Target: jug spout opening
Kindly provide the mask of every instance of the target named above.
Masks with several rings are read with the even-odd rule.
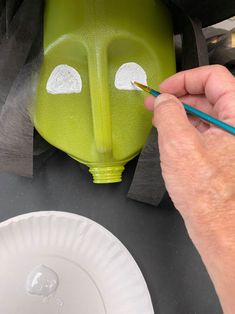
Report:
[[[124,170],[124,166],[111,166],[107,167],[91,167],[89,170],[89,171],[93,176],[93,182],[97,184],[104,184],[113,183],[117,183],[122,181],[122,174]]]

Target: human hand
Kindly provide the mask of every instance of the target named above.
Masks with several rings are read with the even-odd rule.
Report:
[[[235,270],[234,266],[235,254],[235,136],[214,126],[209,125],[194,117],[188,117],[181,103],[185,102],[235,127],[235,78],[222,66],[214,65],[194,69],[178,73],[162,83],[159,88],[160,92],[170,94],[163,94],[156,98],[150,97],[146,100],[145,104],[148,109],[154,112],[153,124],[158,130],[159,145],[162,171],[168,192],[176,207],[183,216],[190,236],[201,254],[203,259],[214,282],[224,308],[225,313],[234,313],[235,303],[234,298],[230,293],[235,291]],[[218,263],[214,260],[222,258]],[[226,270],[229,270],[226,277]],[[220,277],[223,271],[223,278]]]
[[[207,213],[213,215],[215,207],[220,211],[224,209],[224,203],[235,200],[235,136],[228,133],[214,126],[210,126],[197,118],[187,116],[181,102],[187,103],[209,114],[230,124],[235,126],[235,79],[225,67],[215,65],[203,67],[178,73],[165,81],[160,86],[160,92],[174,94],[178,99],[171,95],[163,94],[156,98],[150,96],[146,101],[146,107],[154,112],[153,124],[158,130],[159,144],[162,170],[167,189],[176,207],[184,217],[205,214],[204,207],[211,212]]]

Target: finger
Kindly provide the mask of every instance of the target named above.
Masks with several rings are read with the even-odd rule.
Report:
[[[187,95],[179,98],[180,101],[188,104],[208,114],[213,115],[214,115],[214,112],[213,107],[208,101],[205,95],[196,95],[198,96],[192,95]],[[188,118],[191,124],[201,133],[203,133],[209,129],[210,125],[202,120],[194,116],[188,115]],[[154,109],[154,102],[156,98],[154,96],[150,96],[146,98],[145,103],[146,108],[152,112]]]
[[[217,118],[221,120],[234,126],[235,126],[235,89],[234,92],[227,93],[221,96],[214,106],[214,113]]]
[[[177,73],[163,82],[159,88],[161,92],[174,94],[179,97],[189,94],[196,95],[205,94],[207,98],[210,103],[215,104],[219,99],[223,95],[232,91],[235,91],[235,80],[233,76],[225,67],[218,65],[213,65],[211,66],[206,66],[193,69]]]
[[[192,126],[187,117],[187,115],[181,102],[175,97],[171,95],[167,94],[162,94],[156,98],[154,105],[154,119],[153,121],[155,126],[158,130],[159,140],[163,142],[171,141],[173,139],[177,141],[184,141],[186,137],[188,141],[194,141],[195,137],[197,133],[196,129]]]
[[[145,106],[149,111],[153,112],[154,110],[154,104],[156,97],[152,96],[150,96],[146,98],[145,101]]]
[[[208,101],[204,95],[192,96],[194,95],[187,95],[179,98],[180,101],[188,104],[208,114],[213,115],[213,107]],[[191,124],[201,133],[205,132],[209,128],[209,124],[206,123],[202,120],[196,117],[189,115],[188,114],[188,118]],[[152,96],[150,96],[146,98],[145,103],[146,108],[152,112],[154,111],[154,102],[156,98]]]
[[[184,103],[186,103],[206,113],[211,114],[213,113],[213,106],[212,106],[204,95],[197,95],[199,96],[191,95],[187,95],[185,96],[179,97],[179,100]],[[145,99],[145,106],[148,110],[153,111],[154,109],[154,104],[155,98],[154,96],[150,96]]]
[[[212,115],[214,110],[213,109],[213,105],[209,102],[205,96],[205,95],[188,95],[180,97],[179,96],[179,100],[183,103],[187,104],[191,106],[208,114]]]
[[[216,115],[215,114],[213,108],[213,106],[208,101],[205,95],[197,95],[199,96],[191,95],[187,95],[179,98],[181,102],[188,104],[193,107],[199,110],[212,116]],[[201,133],[203,133],[209,129],[210,125],[203,120],[199,118],[192,115],[188,114],[188,118],[192,125]]]

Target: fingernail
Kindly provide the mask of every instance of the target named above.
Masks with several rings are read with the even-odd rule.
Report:
[[[168,101],[179,103],[179,100],[174,96],[173,95],[164,93],[165,94],[162,94],[157,97],[156,98],[154,104],[154,108],[160,104],[160,103]]]

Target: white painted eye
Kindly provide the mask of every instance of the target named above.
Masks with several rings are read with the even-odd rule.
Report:
[[[136,90],[136,89],[140,90],[140,88],[136,87],[132,82],[132,81],[136,81],[142,84],[147,85],[147,77],[146,73],[142,67],[136,63],[132,62],[128,63],[126,63],[121,66],[118,70],[115,77],[115,87],[120,90]]]
[[[81,77],[77,70],[70,66],[63,64],[61,64],[56,67],[52,72],[48,80],[46,88],[48,93],[53,94],[64,94],[81,93],[82,89],[82,82]]]

